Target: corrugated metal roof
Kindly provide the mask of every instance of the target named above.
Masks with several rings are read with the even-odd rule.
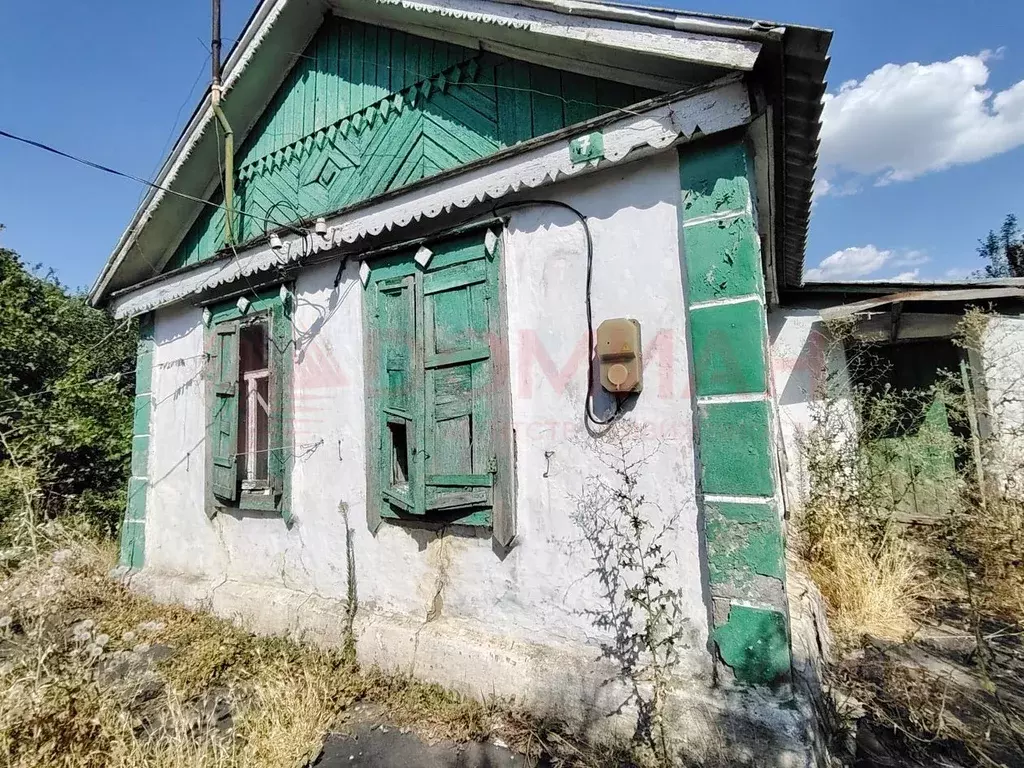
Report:
[[[965,303],[1006,298],[1017,299],[1024,299],[1024,287],[992,286],[964,288],[948,290],[909,290],[848,304],[844,304],[823,309],[820,313],[822,320],[827,321],[849,316],[886,306],[906,303],[925,302],[942,302]]]
[[[817,161],[823,97],[826,89],[825,75],[829,64],[828,51],[832,32],[799,27],[788,27],[784,38],[783,133],[783,204],[777,233],[782,273],[780,283],[783,288],[801,285],[811,208],[811,201]]]

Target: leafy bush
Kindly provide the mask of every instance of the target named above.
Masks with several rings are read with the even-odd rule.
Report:
[[[14,251],[0,248],[0,396],[0,523],[25,502],[19,473],[30,472],[34,475],[34,514],[50,517],[84,512],[110,533],[115,531],[124,506],[130,451],[136,329],[129,323],[115,321],[109,314],[89,307],[82,292],[70,291],[51,276],[36,275]]]

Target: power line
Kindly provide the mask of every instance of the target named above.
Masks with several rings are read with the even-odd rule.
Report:
[[[208,65],[210,54],[207,48],[207,54],[187,94],[177,109],[173,122],[162,147],[158,164],[153,170],[151,175],[155,176],[158,171],[169,148],[182,113],[191,100],[196,87],[200,81]],[[137,204],[141,204],[142,200],[141,194]]]
[[[152,188],[218,209],[227,211],[225,207],[197,197],[173,190],[142,178],[69,153],[58,149],[42,142],[20,136],[0,129],[0,136],[28,145],[112,175],[128,179]],[[259,216],[253,213],[246,213],[245,215],[273,224],[282,229],[288,229],[292,227],[269,218]]]

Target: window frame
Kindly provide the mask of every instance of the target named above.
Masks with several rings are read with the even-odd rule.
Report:
[[[211,518],[222,511],[259,514],[276,513],[288,524],[292,523],[291,505],[292,435],[292,327],[290,317],[291,293],[287,286],[276,286],[272,289],[248,293],[232,299],[223,299],[207,306],[208,318],[204,324],[204,345],[206,356],[206,395],[204,410],[206,425],[205,496],[207,513]],[[214,481],[215,463],[213,431],[219,427],[216,420],[217,356],[218,327],[236,326],[235,345],[236,372],[240,371],[240,333],[243,326],[264,320],[267,324],[268,364],[269,375],[268,388],[268,488],[272,491],[245,489],[236,464],[236,499],[230,500],[216,494]],[[235,445],[244,426],[241,422],[241,399],[245,394],[236,382],[236,418]],[[242,458],[236,454],[236,461]]]
[[[407,418],[392,407],[385,406],[381,388],[386,364],[378,314],[378,290],[387,282],[385,289],[395,290],[405,281],[411,279],[414,325],[414,345],[410,351],[412,383],[409,389],[409,448],[426,445],[428,384],[427,350],[423,320],[426,315],[423,284],[438,264],[436,254],[424,266],[414,259],[420,246],[413,246],[398,253],[366,262],[371,269],[363,291],[363,317],[367,484],[367,523],[373,533],[383,521],[434,527],[457,525],[491,530],[497,544],[508,548],[516,535],[511,391],[508,360],[506,300],[501,237],[487,238],[487,224],[480,227],[430,241],[425,247],[440,253],[463,244],[480,248],[485,263],[489,323],[494,326],[489,333],[490,373],[487,389],[491,423],[490,430],[492,458],[490,508],[428,509],[423,497],[428,484],[424,460],[410,463],[408,505],[411,509],[404,511],[385,499],[389,484],[383,474],[385,448],[390,424]]]

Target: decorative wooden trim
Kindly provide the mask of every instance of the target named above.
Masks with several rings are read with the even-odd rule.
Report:
[[[242,181],[282,166],[286,163],[301,160],[313,150],[331,141],[340,133],[344,139],[350,132],[356,135],[363,133],[377,121],[386,122],[390,116],[399,114],[405,109],[414,109],[419,104],[430,101],[434,94],[443,93],[451,86],[474,82],[481,69],[479,56],[459,63],[422,79],[410,87],[391,93],[375,102],[333,122],[261,157],[248,161],[238,169],[238,179]]]
[[[567,137],[596,130],[586,124],[575,127],[573,132],[517,147],[443,177],[425,180],[415,187],[329,218],[326,235],[282,236],[282,247],[276,251],[264,242],[229,259],[215,260],[117,296],[110,303],[117,318],[134,316],[264,271],[274,269],[421,221],[529,189],[535,189],[623,162],[648,156],[693,138],[698,131],[704,136],[744,125],[752,118],[746,85],[740,81],[732,81],[696,94],[681,97],[603,125],[604,158],[584,163],[571,162]]]
[[[608,48],[634,52],[639,51],[666,58],[712,66],[749,71],[753,67],[762,46],[756,42],[696,34],[678,30],[645,26],[583,16],[568,17],[563,13],[482,0],[375,0],[377,5],[397,6],[405,10],[471,23],[491,25],[564,41],[581,42]]]
[[[105,265],[89,294],[90,301],[97,301],[106,288],[107,283],[130,251],[139,235],[168,193],[166,189],[172,185],[207,132],[207,128],[216,120],[212,107],[211,95],[207,92],[164,163],[157,177],[159,187],[152,187],[116,246],[112,256]],[[248,67],[263,41],[274,26],[290,0],[275,0],[260,6],[252,23],[246,26],[243,37],[231,52],[224,68],[222,95],[227,95]],[[206,190],[207,197],[212,188]]]

